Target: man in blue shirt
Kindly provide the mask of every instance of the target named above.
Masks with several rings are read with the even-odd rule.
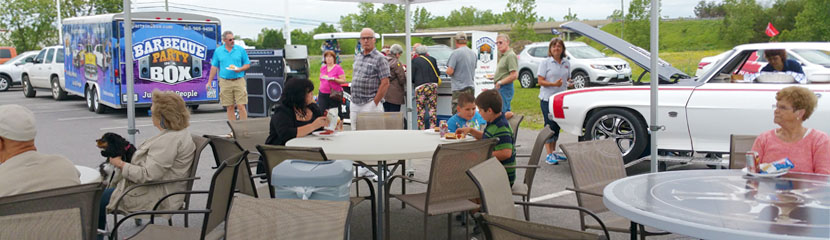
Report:
[[[230,31],[225,31],[222,35],[223,46],[216,49],[211,60],[211,68],[206,88],[210,90],[213,79],[217,72],[219,73],[218,78],[220,91],[219,96],[222,106],[226,107],[228,120],[237,120],[233,111],[238,110],[240,120],[246,120],[247,116],[246,105],[248,101],[247,98],[246,80],[244,78],[245,72],[250,66],[250,61],[244,48],[234,45],[234,34]]]

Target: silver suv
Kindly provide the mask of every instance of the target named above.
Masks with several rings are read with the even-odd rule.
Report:
[[[571,74],[574,84],[574,88],[582,88],[594,85],[605,85],[621,83],[630,83],[631,69],[628,63],[620,58],[612,57],[608,57],[592,47],[582,42],[576,42],[566,41],[565,44],[567,57],[571,65]],[[522,87],[527,88],[535,87],[537,83],[537,76],[536,72],[539,65],[547,56],[549,42],[540,42],[526,45],[522,51],[518,56],[519,72],[519,80]]]
[[[52,95],[55,100],[61,100],[67,97],[67,92],[65,91],[64,66],[65,55],[63,46],[60,45],[43,48],[30,62],[26,64],[25,70],[22,75],[23,93],[26,98],[30,98],[35,97],[37,89],[51,90]]]

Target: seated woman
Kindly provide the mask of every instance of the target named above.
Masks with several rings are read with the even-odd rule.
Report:
[[[759,73],[743,75],[735,74],[732,78],[733,82],[740,80],[745,80],[750,82],[757,78],[759,75],[773,73],[784,73],[791,74],[795,80],[800,83],[806,83],[806,76],[799,62],[791,59],[787,59],[787,54],[785,49],[768,49],[763,52],[768,64],[761,69]]]
[[[116,208],[115,203],[124,193],[125,189],[133,185],[154,181],[177,179],[188,177],[195,149],[195,145],[188,130],[190,114],[181,96],[171,91],[161,91],[155,90],[152,95],[151,116],[153,124],[160,132],[142,143],[134,154],[131,163],[126,163],[119,157],[113,157],[108,160],[116,169],[116,178],[112,182],[116,188],[107,188],[102,195],[102,201],[99,222],[99,229],[106,229],[106,223],[105,214]],[[152,210],[157,201],[167,194],[186,190],[186,182],[178,182],[141,187],[127,193],[122,199],[117,209],[126,212],[132,212],[144,210]],[[158,210],[178,210],[184,202],[184,195],[177,195],[168,198],[159,206]]]
[[[758,136],[751,150],[758,152],[761,163],[770,163],[786,157],[792,161],[794,167],[791,171],[797,172],[830,174],[830,138],[827,134],[816,129],[802,127],[803,122],[810,117],[817,105],[817,96],[807,88],[792,86],[780,90],[776,95],[776,102],[774,113],[774,123],[781,127],[767,131]]]
[[[317,130],[322,130],[323,127],[328,126],[329,123],[324,111],[322,111],[314,101],[313,96],[314,84],[307,79],[291,78],[286,81],[281,103],[276,109],[270,121],[270,132],[265,144],[274,145],[285,145],[286,142],[294,138],[306,136]]]

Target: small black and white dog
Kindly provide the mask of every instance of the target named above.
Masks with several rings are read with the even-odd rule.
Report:
[[[96,140],[96,145],[101,151],[101,155],[106,158],[104,162],[99,165],[99,171],[102,177],[111,181],[111,176],[113,172],[114,168],[109,162],[109,157],[121,157],[122,161],[130,163],[133,156],[137,149],[134,145],[121,136],[115,133],[107,132],[101,138]]]

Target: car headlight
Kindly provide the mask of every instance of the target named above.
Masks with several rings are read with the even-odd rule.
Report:
[[[590,66],[595,69],[602,70],[606,70],[609,68],[604,65],[596,64],[591,64]]]

